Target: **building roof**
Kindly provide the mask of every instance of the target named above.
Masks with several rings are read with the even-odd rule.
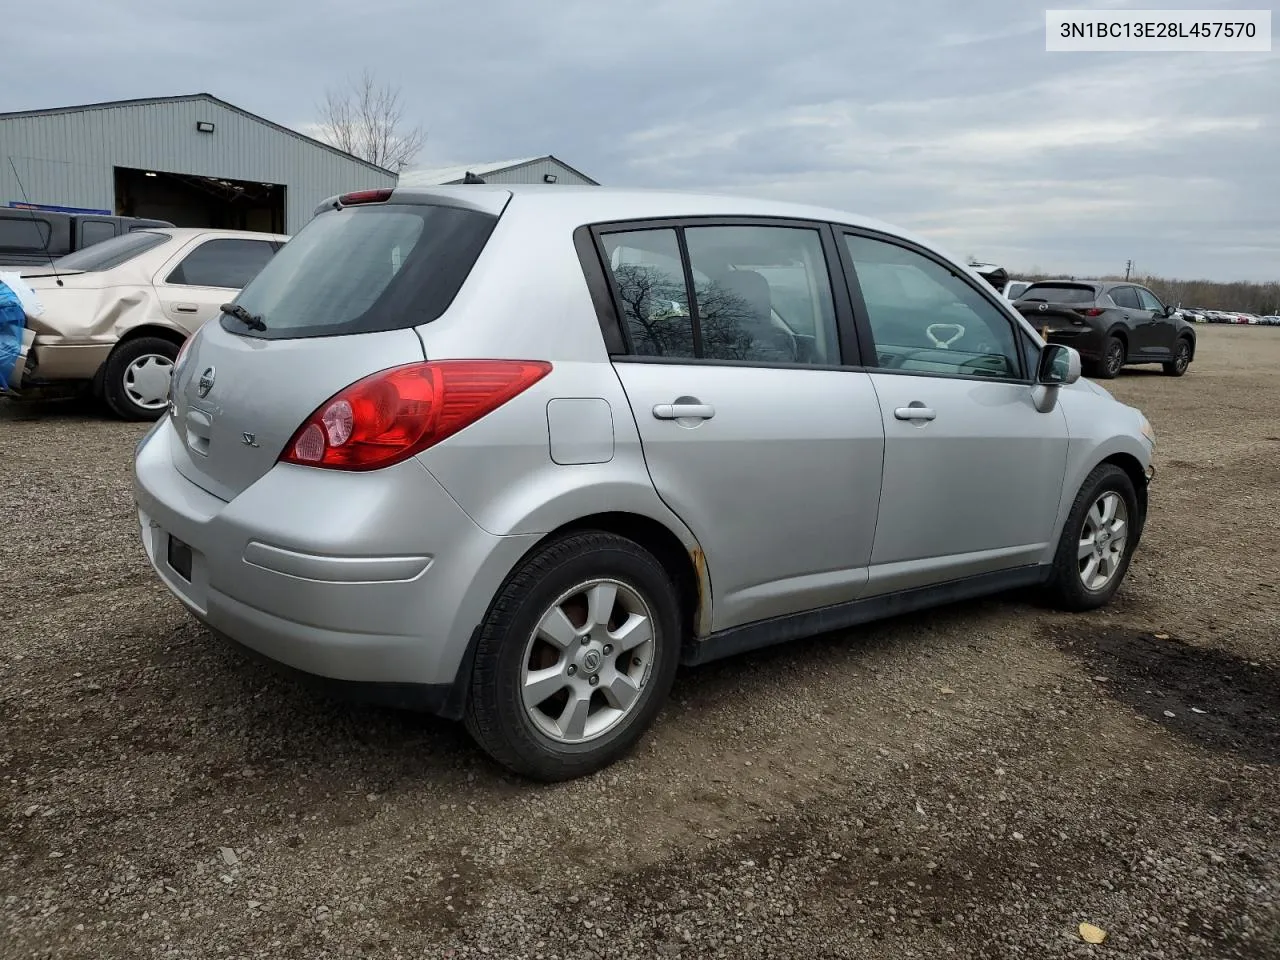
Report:
[[[437,168],[405,170],[400,174],[399,185],[408,187],[442,185],[461,182],[468,172],[483,177],[513,170],[543,161],[551,161],[594,184],[594,180],[552,155],[544,155],[520,159],[468,164]]]
[[[139,106],[201,100],[206,101],[235,112],[290,136],[386,175],[394,177],[394,172],[350,154],[340,149],[243,109],[208,93],[198,93],[188,95],[120,100],[44,109],[0,113],[0,120],[33,117],[38,117],[131,106]]]

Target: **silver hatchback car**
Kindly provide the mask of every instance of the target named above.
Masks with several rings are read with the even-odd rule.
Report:
[[[188,341],[175,366],[169,410],[136,448],[136,492],[144,548],[164,584],[210,629],[273,661],[372,700],[463,719],[479,744],[502,765],[537,779],[560,780],[602,768],[634,745],[662,707],[679,663],[695,663],[928,606],[1021,587],[1039,587],[1055,605],[1077,611],[1106,604],[1120,585],[1144,525],[1155,438],[1144,416],[1079,376],[1079,355],[1048,344],[967,266],[888,226],[831,210],[741,199],[590,188],[476,186],[350,193],[327,202],[224,312]]]

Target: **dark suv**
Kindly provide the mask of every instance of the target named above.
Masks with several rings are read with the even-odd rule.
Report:
[[[1112,380],[1126,364],[1162,363],[1166,375],[1183,376],[1194,358],[1196,346],[1195,327],[1177,315],[1175,309],[1162,303],[1149,289],[1129,282],[1085,281],[1048,281],[1031,284],[1014,305],[1047,340],[1076,348],[1092,377]]]

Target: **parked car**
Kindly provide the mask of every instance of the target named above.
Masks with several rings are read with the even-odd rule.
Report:
[[[1006,300],[1013,301],[1017,300],[1031,285],[1032,281],[1011,280],[1003,287],[1002,294]]]
[[[1263,325],[1276,326],[1280,326],[1280,316],[1276,315],[1267,315],[1260,318],[1259,323]]]
[[[1196,353],[1196,335],[1193,325],[1178,317],[1173,307],[1164,304],[1147,288],[1130,282],[1087,281],[1047,281],[1031,285],[1014,305],[1051,342],[1072,346],[1081,354],[1090,375],[1102,379],[1115,378],[1126,364],[1160,363],[1168,376],[1184,376]]]
[[[174,226],[167,221],[130,217],[89,214],[78,214],[23,208],[0,208],[0,269],[46,266],[53,260],[103,241],[138,230]]]
[[[1105,605],[1117,591],[1144,526],[1155,436],[1142,414],[1083,379],[1075,350],[1044,341],[979,275],[921,241],[847,213],[773,202],[598,188],[550,191],[493,185],[367,191],[330,199],[221,315],[186,342],[174,372],[172,407],[136,448],[135,491],[145,552],[160,579],[200,621],[263,657],[358,696],[463,719],[482,748],[513,771],[551,781],[605,766],[634,744],[662,707],[677,668],[902,612],[1018,587],[1039,587],[1058,607],[1079,611]],[[777,300],[767,271],[782,270],[788,293]],[[803,271],[810,281],[801,297],[788,271]]]
[[[230,300],[265,265],[288,238],[282,235],[225,230],[165,228],[130,232],[59,259],[44,269],[28,269],[22,274],[44,304],[45,314],[27,324],[37,334],[23,376],[12,388],[23,396],[42,396],[51,390],[88,385],[118,417],[135,420],[154,420],[161,416],[167,403],[169,375],[181,345],[202,323],[218,315],[220,305]]]

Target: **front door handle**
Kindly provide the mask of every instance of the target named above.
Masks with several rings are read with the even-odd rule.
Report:
[[[936,418],[936,414],[934,410],[923,406],[923,405],[912,405],[895,409],[894,414],[898,420],[909,421],[931,421]]]
[[[661,420],[696,419],[708,420],[714,417],[715,411],[711,405],[696,403],[655,404],[652,411],[654,417]]]

